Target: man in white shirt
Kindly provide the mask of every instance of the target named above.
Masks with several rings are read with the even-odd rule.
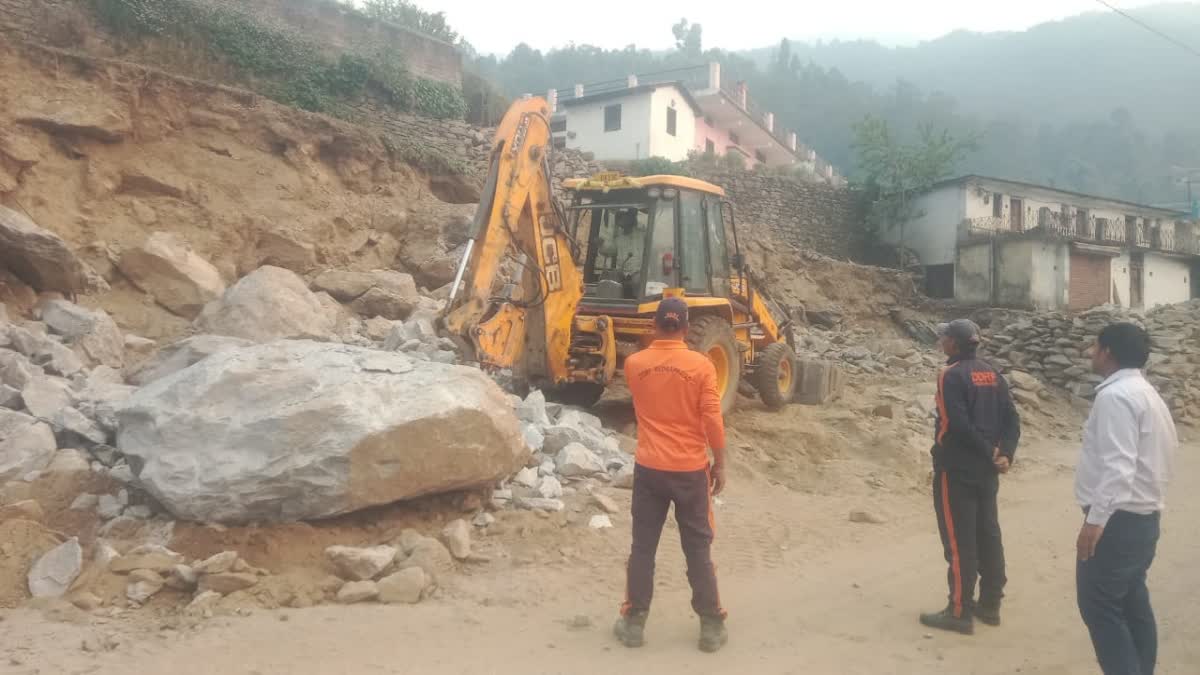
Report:
[[[1178,443],[1175,427],[1168,407],[1142,373],[1149,356],[1149,338],[1144,330],[1131,323],[1116,323],[1103,328],[1090,352],[1094,371],[1105,378],[1100,385],[1084,433],[1082,452],[1076,474],[1075,493],[1086,516],[1077,540],[1077,600],[1083,620],[1087,625],[1101,669],[1107,675],[1153,675],[1157,653],[1157,630],[1145,578],[1155,555],[1172,457]]]

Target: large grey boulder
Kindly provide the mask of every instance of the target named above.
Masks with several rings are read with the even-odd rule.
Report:
[[[529,456],[504,392],[481,372],[462,367],[414,361],[403,355],[350,346],[306,341],[281,341],[217,354],[138,390],[119,412],[118,446],[134,469],[140,484],[178,518],[210,522],[282,521],[321,518],[414,497],[490,484],[518,470]]]
[[[0,483],[20,478],[33,471],[39,471],[46,468],[52,462],[57,446],[55,435],[50,425],[29,415],[0,408]]]
[[[419,300],[416,284],[411,275],[391,270],[375,270],[368,272],[361,272],[341,270],[327,270],[316,277],[312,285],[314,290],[327,292],[338,301],[349,304],[356,313],[367,317],[380,316],[393,320],[403,320],[412,313]]]
[[[113,319],[104,310],[91,310],[62,299],[49,299],[40,304],[41,319],[51,330],[60,335],[72,346],[82,358],[94,365],[103,365],[118,369],[124,367],[124,336]]]
[[[336,327],[336,318],[305,285],[303,280],[291,271],[265,265],[243,278],[227,290],[221,299],[208,304],[195,322],[196,328],[201,332],[240,338],[260,342],[291,338],[329,339]]]
[[[127,375],[127,380],[130,384],[142,386],[184,369],[216,353],[251,346],[254,342],[239,338],[216,335],[196,335],[171,344],[161,349]]]
[[[0,206],[0,267],[6,268],[27,284],[39,291],[53,291],[65,293],[87,292],[105,289],[107,285],[99,275],[76,255],[61,238],[36,224],[22,213]]]
[[[120,271],[143,291],[153,296],[158,303],[173,313],[191,320],[202,311],[206,304],[219,298],[225,290],[225,284],[218,270],[210,263],[192,251],[184,241],[175,235],[167,232],[155,232],[142,244],[124,252],[118,263]]]

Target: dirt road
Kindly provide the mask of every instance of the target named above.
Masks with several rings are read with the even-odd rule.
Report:
[[[325,674],[330,673],[811,673],[914,673],[1084,675],[1098,672],[1073,599],[1073,547],[1080,516],[1071,502],[1073,443],[1023,449],[1023,462],[1002,488],[1002,510],[1011,579],[1002,628],[979,626],[974,638],[928,633],[915,620],[919,610],[936,608],[944,597],[944,571],[928,499],[917,489],[885,491],[866,489],[833,496],[795,493],[741,467],[718,511],[717,560],[730,617],[731,641],[724,652],[710,657],[695,651],[696,622],[690,613],[676,534],[668,531],[659,558],[659,590],[645,648],[631,652],[614,644],[608,629],[619,600],[622,552],[627,545],[627,518],[615,517],[617,529],[580,535],[591,537],[592,561],[477,570],[444,597],[415,607],[354,606],[268,612],[209,620],[196,631],[151,630],[113,623],[56,623],[31,610],[10,613],[0,625],[0,644],[6,652],[0,671],[19,673]],[[1200,558],[1200,464],[1191,445],[1181,450],[1160,552],[1150,581],[1161,623],[1161,675],[1200,673],[1200,608],[1195,561]],[[119,635],[122,643],[114,652],[91,654],[78,648],[83,639],[101,632]],[[851,524],[846,514],[861,507],[888,518],[884,525]]]

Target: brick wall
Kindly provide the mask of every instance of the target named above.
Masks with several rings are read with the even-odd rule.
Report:
[[[1088,255],[1073,251],[1070,256],[1069,265],[1069,308],[1074,309],[1084,309],[1108,303],[1111,297],[1111,258],[1099,255]]]
[[[846,259],[858,258],[863,244],[862,225],[866,216],[866,206],[857,193],[847,188],[803,181],[790,177],[766,175],[748,172],[713,172],[699,177],[724,188],[734,206],[739,227],[764,227],[784,241],[829,256]]]

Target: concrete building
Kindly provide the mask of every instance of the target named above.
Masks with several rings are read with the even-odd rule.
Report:
[[[1196,224],[1184,212],[1072,192],[1021,182],[971,175],[940,183],[913,199],[907,220],[887,226],[881,234],[886,242],[915,252],[925,270],[926,293],[932,297],[952,298],[963,303],[1041,309],[1081,309],[1109,303],[1124,307],[1143,308],[1186,301],[1199,295],[1196,279],[1200,261]]]
[[[615,162],[661,157],[678,162],[697,152],[740,157],[744,166],[793,167],[831,184],[844,184],[844,179],[813,151],[799,142],[796,133],[777,124],[773,113],[762,110],[750,96],[744,83],[723,81],[719,64],[663,71],[550,91],[547,95],[553,112],[552,123],[556,145],[593,153],[597,160]]]

